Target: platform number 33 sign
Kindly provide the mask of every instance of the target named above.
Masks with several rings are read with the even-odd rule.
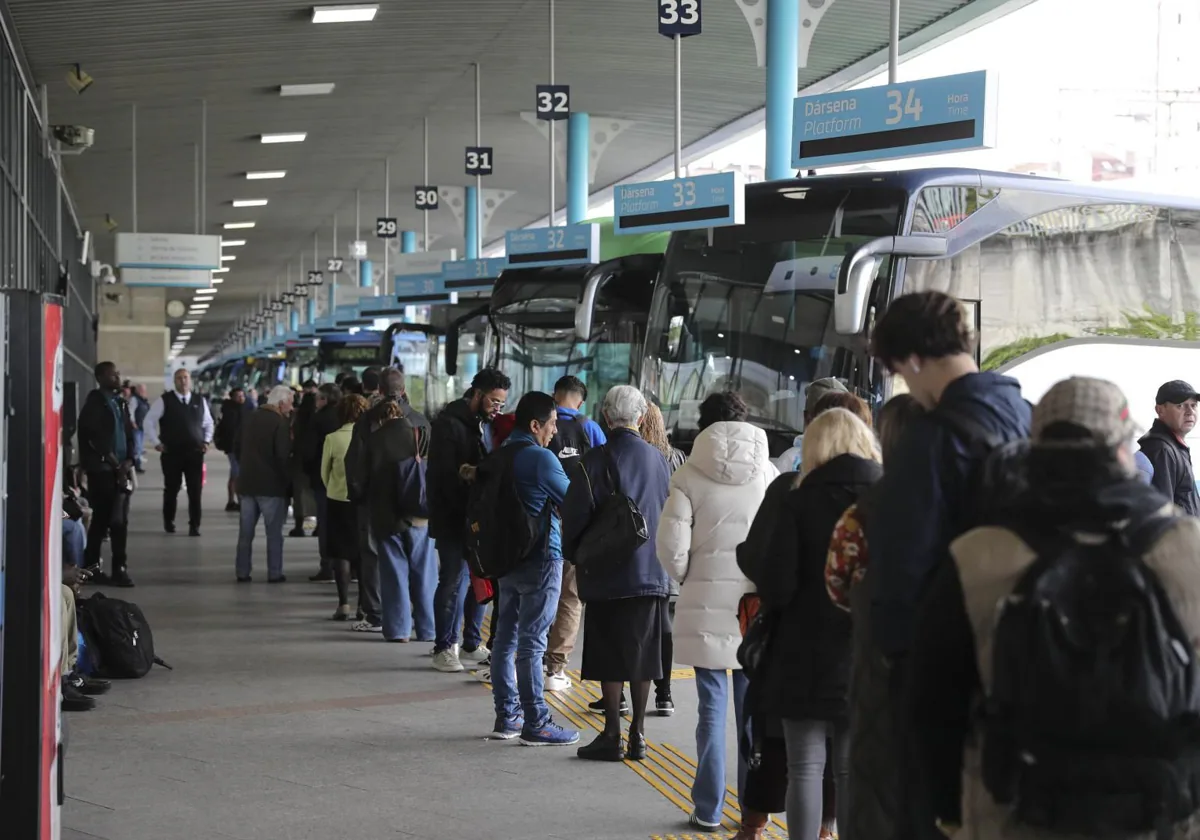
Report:
[[[701,0],[658,0],[658,24],[659,34],[669,37],[685,37],[701,34],[702,29],[701,14]]]

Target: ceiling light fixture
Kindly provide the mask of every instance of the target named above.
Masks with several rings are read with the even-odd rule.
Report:
[[[265,144],[272,143],[280,143],[303,142],[307,136],[306,132],[291,132],[289,133],[281,133],[263,134],[260,136],[261,142]]]
[[[221,254],[221,261],[224,262],[233,261],[237,259],[236,255],[228,254]]]
[[[316,24],[327,23],[367,22],[374,20],[379,8],[379,4],[356,4],[354,5],[319,6],[313,7],[312,22]]]
[[[212,277],[210,281],[213,285],[220,284],[224,282],[223,278]]]
[[[184,326],[194,326],[199,324],[201,322],[198,320],[185,320],[183,322]]]
[[[224,247],[234,247],[243,246],[246,244],[246,240],[228,240],[222,239],[221,246]]]
[[[236,208],[255,207],[264,206],[268,204],[268,199],[241,199],[232,201],[232,206]]]
[[[230,271],[229,267],[220,267],[222,268],[212,269],[211,273],[215,274],[222,273],[226,273]]]
[[[308,84],[299,84],[281,85],[279,91],[281,96],[297,96],[326,95],[331,93],[335,87],[335,83],[312,83]]]
[[[271,171],[248,171],[245,176],[247,180],[283,179],[287,174],[287,170],[273,170]]]
[[[256,222],[235,222],[231,223],[224,223],[223,228],[227,230],[244,229],[250,229],[255,227]]]

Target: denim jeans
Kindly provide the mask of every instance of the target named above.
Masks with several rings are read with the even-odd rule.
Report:
[[[462,544],[440,538],[437,542],[437,552],[439,561],[437,589],[435,595],[435,611],[436,630],[435,651],[450,649],[458,640],[459,628],[462,624],[462,641],[465,648],[476,649],[482,640],[482,624],[487,606],[476,605],[474,610],[464,618],[464,603],[470,583],[470,574],[465,558]]]
[[[63,519],[63,561],[81,568],[85,565],[85,554],[87,543],[86,531],[81,520]]]
[[[555,617],[561,587],[562,559],[530,559],[499,581],[499,613],[493,638],[491,675],[496,716],[510,718],[523,711],[525,730],[543,727],[550,716],[544,697],[543,657],[546,651],[549,631]]]
[[[134,446],[134,450],[132,454],[132,458],[137,467],[141,468],[143,466],[144,446],[144,431],[136,428],[133,433]]]
[[[698,698],[698,718],[696,732],[698,767],[692,790],[692,796],[697,816],[706,823],[721,823],[726,787],[726,737],[730,688],[731,681],[738,749],[737,788],[740,803],[747,770],[746,741],[742,736],[746,723],[744,715],[744,702],[748,681],[743,671],[733,670],[731,679],[726,670],[713,670],[695,667]]]
[[[383,636],[386,640],[408,639],[414,637],[421,640],[433,639],[435,629],[433,604],[437,573],[433,544],[429,537],[427,528],[411,527],[405,531],[378,539]]]
[[[275,579],[283,575],[283,529],[287,512],[287,499],[283,497],[243,496],[240,501],[240,523],[236,559],[236,574],[240,577],[250,576],[252,569],[252,547],[260,514],[264,521],[267,540],[267,562],[269,579]]]
[[[824,768],[827,760],[832,760],[833,776],[836,788],[837,820],[840,828],[848,825],[849,728],[847,723],[836,724],[821,720],[794,720],[784,719],[783,726],[786,743],[788,769],[787,820],[790,835],[798,837],[818,837],[822,821]],[[832,740],[833,756],[827,756],[827,740]]]

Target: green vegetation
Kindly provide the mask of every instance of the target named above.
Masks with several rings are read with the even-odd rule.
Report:
[[[1014,342],[993,349],[982,362],[981,369],[987,371],[997,369],[1043,346],[1068,340],[1073,336],[1063,333],[1058,333],[1047,336],[1021,338]]]
[[[1144,314],[1126,313],[1127,326],[1098,328],[1093,331],[1095,335],[1130,338],[1163,340],[1200,341],[1200,316],[1193,312],[1186,313],[1182,322],[1174,322],[1169,314],[1157,313],[1146,306]]]

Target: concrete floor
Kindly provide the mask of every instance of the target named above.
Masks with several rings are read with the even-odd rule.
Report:
[[[337,602],[333,585],[307,582],[317,566],[316,539],[288,538],[285,547],[286,585],[265,584],[265,543],[261,535],[255,548],[256,582],[235,585],[233,565],[237,515],[223,513],[226,467],[220,455],[209,460],[202,538],[186,537],[186,506],[181,493],[181,533],[167,535],[161,529],[161,472],[153,459],[133,502],[129,568],[138,588],[106,591],[139,603],[153,628],[157,653],[175,670],[156,669],[142,680],[117,682],[94,712],[69,714],[63,840],[325,840],[336,837],[498,838],[580,838],[602,840],[688,837],[696,695],[687,669],[677,672],[675,718],[648,720],[652,757],[642,765],[579,762],[573,748],[535,749],[484,740],[493,720],[489,688],[468,675],[444,675],[429,668],[429,644],[386,644],[378,634],[357,634],[327,619]],[[554,700],[559,722],[598,726],[601,720],[581,710],[598,688],[585,684]],[[725,824],[734,830],[737,806],[730,801]]]

